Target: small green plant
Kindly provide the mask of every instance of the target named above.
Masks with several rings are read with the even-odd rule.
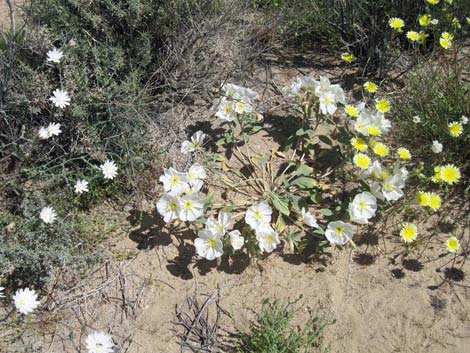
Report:
[[[244,353],[305,353],[322,352],[322,337],[323,330],[328,323],[317,317],[312,317],[303,325],[303,328],[293,326],[292,321],[294,320],[297,309],[295,305],[297,301],[287,303],[277,300],[272,301],[268,299],[264,299],[262,303],[262,307],[257,319],[250,327],[250,332],[246,333],[240,333],[239,343],[237,348],[237,352]]]

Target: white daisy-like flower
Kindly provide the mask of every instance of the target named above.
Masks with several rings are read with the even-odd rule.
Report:
[[[245,215],[245,222],[249,225],[255,230],[261,225],[269,224],[271,221],[272,209],[267,202],[263,201],[248,208]]]
[[[105,179],[113,179],[116,177],[118,168],[115,163],[115,162],[110,160],[106,160],[100,167],[101,170]]]
[[[325,232],[326,237],[330,243],[339,245],[343,245],[352,239],[353,233],[353,227],[351,224],[340,221],[335,221],[329,223]]]
[[[188,180],[187,174],[178,171],[171,167],[164,170],[164,174],[160,176],[159,181],[163,183],[165,192],[170,192],[175,195],[177,195],[184,191],[189,189]]]
[[[319,227],[316,219],[314,215],[312,215],[309,211],[302,207],[301,214],[303,222],[304,223],[310,227],[314,227],[317,228]]]
[[[462,125],[465,125],[469,122],[469,118],[468,117],[463,115],[464,116],[462,116],[460,121]]]
[[[443,145],[438,141],[436,140],[432,142],[431,148],[432,152],[438,154],[442,152],[443,150]]]
[[[261,226],[256,230],[256,238],[258,241],[258,245],[261,250],[267,253],[270,253],[275,250],[280,243],[279,234],[271,228],[268,224],[265,224]]]
[[[184,154],[188,154],[195,151],[202,149],[203,144],[206,136],[201,130],[199,130],[192,135],[190,141],[188,140],[183,141],[181,148],[181,152]]]
[[[84,193],[89,191],[88,186],[88,181],[82,179],[80,180],[81,179],[77,180],[75,185],[74,188],[75,193],[80,194]]]
[[[417,115],[412,118],[414,123],[417,124],[421,123],[422,120],[420,116]]]
[[[183,221],[194,221],[203,215],[204,201],[197,195],[185,195],[179,199],[179,218]]]
[[[349,214],[352,221],[359,224],[367,224],[370,218],[374,217],[377,209],[377,200],[375,196],[368,192],[364,192],[355,196],[353,200],[349,205]]]
[[[62,109],[69,105],[70,105],[70,98],[67,92],[61,89],[57,89],[53,91],[53,95],[49,99],[55,106]]]
[[[46,127],[41,127],[38,132],[38,135],[40,139],[47,139],[53,136],[57,136],[62,132],[61,128],[61,124],[57,123],[51,123]]]
[[[158,213],[163,216],[165,223],[169,223],[179,217],[179,201],[173,194],[166,193],[159,199],[156,205]]]
[[[56,63],[60,63],[61,60],[63,56],[63,52],[61,50],[54,48],[54,49],[47,52],[47,61],[50,62]]]
[[[38,296],[35,291],[28,288],[18,289],[15,293],[13,297],[13,301],[16,308],[21,314],[27,315],[34,311],[38,307],[40,303],[38,300]]]
[[[50,136],[50,134],[47,128],[48,127],[41,127],[38,132],[38,134],[39,138],[44,140],[49,138]]]
[[[48,206],[41,209],[39,216],[42,221],[47,224],[51,224],[56,220],[57,216],[55,210],[51,207]]]
[[[62,132],[61,128],[61,124],[57,123],[50,123],[47,128],[47,130],[49,134],[50,138],[52,136],[57,136]]]
[[[205,229],[198,232],[198,238],[196,238],[194,244],[196,248],[198,255],[205,258],[209,260],[213,260],[222,256],[223,254],[223,244],[221,240],[221,235],[212,233],[209,229]]]
[[[231,224],[231,217],[232,217],[231,213],[224,212],[220,212],[218,216],[218,219],[216,220],[212,218],[208,218],[205,225],[206,225],[206,229],[210,231],[215,234],[222,236],[227,232]]]
[[[244,238],[241,234],[239,230],[234,230],[228,233],[230,239],[230,243],[234,250],[238,250],[242,248],[244,244]]]
[[[86,341],[86,347],[89,353],[114,353],[114,344],[111,336],[101,331],[94,331],[87,336]]]

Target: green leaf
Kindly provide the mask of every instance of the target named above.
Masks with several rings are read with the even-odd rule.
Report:
[[[333,144],[332,140],[327,136],[325,135],[319,135],[318,137],[320,141],[328,145],[332,146]]]
[[[295,175],[299,175],[306,176],[312,175],[314,170],[310,167],[304,164],[300,164],[295,172]]]
[[[303,136],[307,134],[307,132],[302,128],[298,129],[296,132],[296,136]]]
[[[332,216],[333,214],[333,212],[331,210],[327,209],[321,209],[320,211],[320,215],[321,214],[324,216]]]
[[[271,199],[274,207],[282,214],[289,216],[290,212],[289,208],[289,204],[287,200],[281,198],[281,197],[274,193],[271,193]]]
[[[303,176],[293,180],[291,184],[294,185],[300,186],[302,188],[307,189],[311,189],[317,186],[318,184],[315,179],[308,177]]]
[[[204,202],[204,212],[206,212],[210,207],[212,205],[214,193],[210,192],[206,195]]]

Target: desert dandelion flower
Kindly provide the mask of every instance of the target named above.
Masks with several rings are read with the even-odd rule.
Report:
[[[368,81],[366,82],[365,82],[363,86],[366,91],[370,93],[376,93],[378,89],[378,85],[372,82]]]
[[[47,52],[47,62],[60,63],[61,60],[63,56],[63,52],[61,50],[54,48],[54,49]]]
[[[414,31],[408,31],[406,35],[406,36],[410,41],[415,42],[416,42],[420,40],[420,34],[418,32]]]
[[[365,154],[361,153],[359,153],[354,156],[353,161],[355,165],[362,169],[366,169],[370,167],[371,163],[371,159]]]
[[[461,175],[460,170],[452,164],[448,164],[440,168],[440,179],[444,182],[448,184],[453,184],[457,183],[460,179]]]
[[[389,100],[385,99],[380,99],[376,101],[376,109],[381,113],[385,113],[389,112],[391,108],[391,104]]]
[[[416,225],[415,225],[411,223],[404,223],[402,228],[400,232],[400,235],[405,242],[406,243],[411,243],[416,239],[418,231]]]
[[[402,32],[402,28],[405,26],[405,22],[400,18],[394,17],[389,20],[389,26],[393,29],[399,32]]]
[[[454,236],[450,236],[446,241],[446,247],[448,251],[452,253],[456,253],[460,248],[460,244],[459,239]]]
[[[398,148],[397,153],[398,157],[403,160],[410,160],[411,158],[411,154],[409,150],[405,148],[401,147],[402,148]]]
[[[449,134],[453,137],[459,137],[463,132],[463,127],[461,123],[459,122],[452,122],[448,124],[448,128]]]
[[[354,54],[346,52],[341,55],[342,60],[346,62],[351,63],[355,61],[356,60],[356,56],[355,58]]]

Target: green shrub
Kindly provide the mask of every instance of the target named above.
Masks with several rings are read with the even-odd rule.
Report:
[[[70,273],[78,273],[93,263],[98,259],[96,244],[79,236],[72,223],[63,208],[57,208],[61,201],[56,197],[55,199],[44,197],[44,193],[37,191],[31,191],[25,196],[16,213],[1,211],[0,216],[0,261],[1,275],[5,280],[4,286],[10,289],[18,287],[31,285],[41,289],[48,282],[58,269],[65,269]],[[38,218],[41,208],[48,205],[46,202],[53,203],[59,216],[53,224],[46,225]]]
[[[383,77],[390,64],[396,61],[401,52],[398,48],[412,48],[405,35],[398,36],[388,27],[388,22],[391,17],[401,17],[406,23],[405,31],[412,30],[420,31],[417,20],[419,15],[426,13],[439,20],[439,24],[434,26],[431,34],[422,50],[429,51],[438,40],[441,32],[445,30],[451,32],[455,27],[453,21],[455,17],[460,23],[464,33],[468,35],[468,24],[465,15],[470,13],[470,3],[465,0],[454,0],[452,6],[444,1],[434,6],[427,5],[425,1],[393,0],[294,0],[290,1],[274,0],[256,1],[256,3],[267,11],[274,12],[281,20],[280,28],[286,41],[292,45],[307,47],[315,45],[321,45],[327,49],[338,52],[350,52],[356,56],[360,65],[365,73],[375,73]]]
[[[161,89],[153,88],[157,85],[163,86],[167,78],[158,69],[168,58],[167,48],[171,48],[173,39],[192,27],[196,16],[210,16],[220,1],[198,0],[181,0],[168,2],[164,0],[95,0],[92,5],[87,0],[32,0],[24,5],[26,25],[0,34],[0,181],[0,205],[5,206],[1,214],[3,225],[15,223],[15,233],[6,236],[0,244],[0,262],[9,277],[20,283],[41,283],[57,269],[74,263],[77,267],[88,261],[77,261],[77,256],[88,256],[87,244],[91,243],[74,229],[76,225],[71,221],[61,221],[48,230],[38,222],[38,207],[47,201],[56,209],[61,208],[62,216],[74,214],[77,209],[86,210],[106,198],[131,202],[150,189],[155,170],[160,168],[160,161],[166,141],[154,142],[155,130],[161,111],[159,105]],[[48,100],[56,88],[66,89],[71,98],[71,106],[61,110],[54,108]],[[62,124],[62,134],[44,141],[38,139],[38,129],[53,122]],[[112,159],[118,166],[118,177],[111,181],[103,179],[99,166],[105,159]],[[55,47],[61,49],[64,55],[61,64],[46,63],[46,53]],[[90,192],[77,196],[72,190],[77,179],[87,179]],[[165,75],[171,74],[166,66]]]
[[[470,151],[468,147],[470,143],[470,125],[466,124],[462,125],[463,131],[459,137],[452,137],[449,132],[448,123],[461,121],[462,116],[470,117],[470,84],[465,78],[468,74],[469,60],[459,56],[455,61],[443,56],[439,64],[426,64],[418,68],[409,74],[405,81],[405,87],[395,100],[396,114],[397,139],[403,144],[411,147],[416,157],[426,161],[423,166],[425,175],[429,176],[434,174],[433,167],[437,165],[450,164],[455,164],[468,179],[470,175]],[[435,154],[431,152],[432,141],[439,141],[443,146],[443,153]],[[421,122],[415,122],[415,116],[420,118]]]
[[[245,353],[308,353],[321,351],[322,331],[326,325],[318,318],[312,318],[308,320],[303,329],[292,327],[291,323],[296,313],[295,302],[291,302],[285,303],[277,300],[271,301],[265,298],[262,304],[262,308],[259,314],[256,322],[251,325],[249,333],[244,333],[240,334],[240,341],[238,351]]]

